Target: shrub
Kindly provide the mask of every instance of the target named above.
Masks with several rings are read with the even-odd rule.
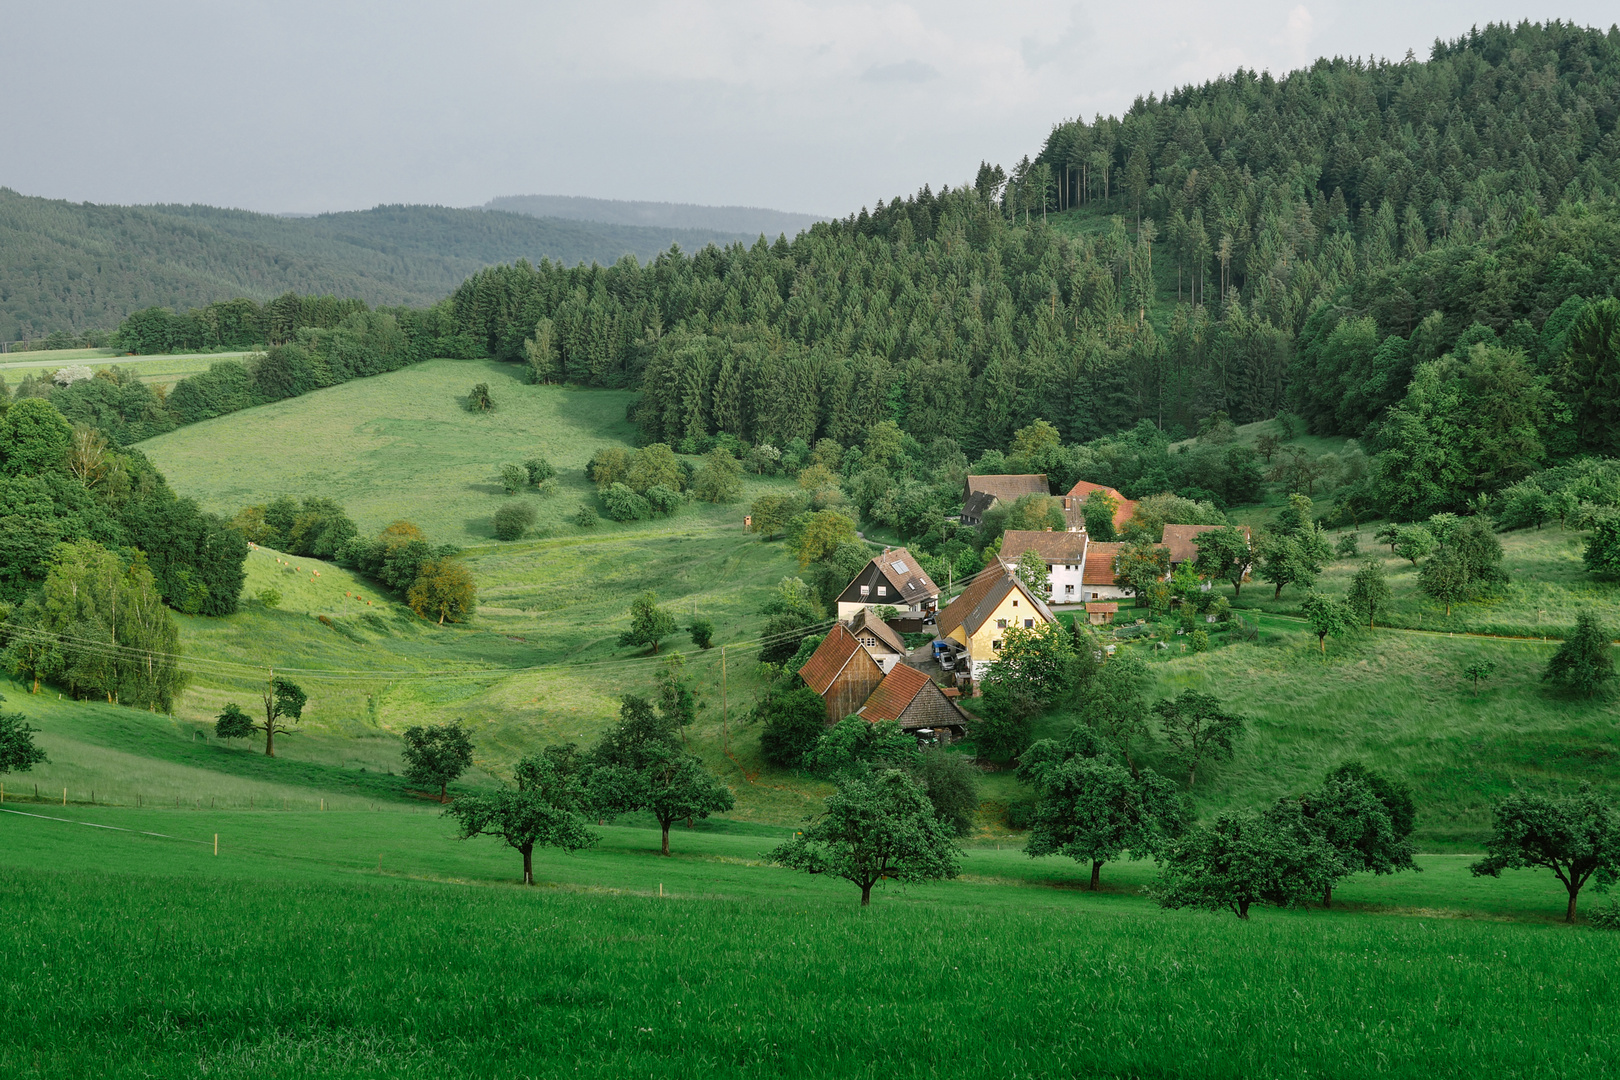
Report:
[[[973,816],[978,807],[979,799],[976,772],[964,755],[936,747],[923,751],[912,771],[922,785],[939,821],[958,836],[964,836],[971,831]]]
[[[683,498],[679,492],[661,484],[656,484],[649,487],[643,496],[652,514],[659,515],[671,515],[681,505]]]
[[[499,481],[503,489],[508,496],[515,495],[528,484],[528,473],[524,467],[514,464],[505,464],[500,467],[499,476]]]
[[[490,411],[495,408],[487,383],[480,383],[473,386],[468,396],[467,406],[470,411]]]
[[[764,721],[760,742],[762,755],[768,763],[780,768],[798,768],[825,730],[825,707],[820,697],[807,687],[801,685],[794,689],[774,688],[755,708],[753,717]]]
[[[592,528],[598,523],[598,516],[593,508],[582,504],[570,520],[580,528]]]
[[[1189,636],[1189,643],[1193,652],[1200,653],[1207,651],[1209,647],[1210,641],[1207,631],[1200,629],[1196,629]]]
[[[279,591],[272,587],[268,587],[258,590],[255,597],[261,605],[269,609],[273,609],[279,606],[282,596]]]
[[[1588,911],[1588,919],[1593,926],[1601,929],[1612,930],[1620,930],[1620,900],[1611,899],[1610,903],[1605,907],[1599,907]]]
[[[526,502],[517,502],[501,506],[493,516],[493,532],[497,539],[504,541],[519,540],[535,522],[536,510]]]
[[[622,483],[615,482],[607,487],[600,496],[606,515],[614,521],[625,522],[646,518],[651,515],[651,508],[647,500]]]
[[[524,465],[530,485],[538,486],[558,475],[556,470],[545,457],[538,456],[527,460]]]
[[[690,626],[691,639],[695,645],[704,650],[711,648],[714,629],[712,621],[704,617],[695,617]]]
[[[1340,537],[1335,547],[1336,556],[1342,558],[1354,558],[1359,556],[1358,536],[1355,532],[1345,534]]]

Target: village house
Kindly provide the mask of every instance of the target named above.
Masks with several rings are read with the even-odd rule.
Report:
[[[1088,623],[1092,625],[1106,625],[1114,622],[1118,612],[1118,603],[1114,601],[1091,601],[1084,604],[1084,608]]]
[[[1181,563],[1197,561],[1198,553],[1195,537],[1203,533],[1226,528],[1221,525],[1168,525],[1164,527],[1161,547],[1167,548],[1170,554],[1171,574]],[[1249,526],[1236,526],[1252,547],[1252,536]],[[1249,580],[1249,574],[1245,572],[1244,581]],[[1213,583],[1205,582],[1205,589]]]
[[[903,617],[923,619],[937,609],[940,590],[907,550],[903,548],[886,549],[881,555],[875,556],[850,582],[836,600],[837,619],[844,621],[851,619],[857,611],[882,606],[891,606]]]
[[[1006,475],[970,475],[966,477],[964,489],[964,502],[959,521],[964,525],[976,526],[982,523],[984,516],[995,506],[1003,504],[1010,505],[1019,498],[1031,494],[1049,495],[1049,487],[1046,474],[1010,474]]]
[[[1084,503],[1091,493],[1099,491],[1115,501],[1116,505],[1113,517],[1113,524],[1116,534],[1122,534],[1127,524],[1135,514],[1137,503],[1127,499],[1116,489],[1080,480],[1067,493],[1065,504],[1066,511],[1071,504],[1077,510],[1081,510]]]
[[[902,664],[893,668],[856,715],[872,723],[895,721],[901,729],[909,733],[931,731],[943,741],[953,741],[962,737],[966,730],[967,717],[939,686],[919,669]]]
[[[1045,561],[1049,583],[1048,603],[1056,606],[1078,604],[1089,598],[1084,591],[1084,570],[1089,537],[1084,531],[1072,532],[1007,530],[1003,535],[999,557],[1002,567],[1015,573],[1024,554],[1032,550]]]
[[[907,651],[904,641],[898,632],[871,613],[870,609],[861,607],[849,621],[848,626],[850,631],[878,664],[882,671],[886,674],[905,658]]]
[[[969,677],[978,682],[1001,648],[1006,630],[1017,627],[1032,628],[1041,623],[1053,623],[1055,619],[1043,599],[1036,597],[1015,575],[990,569],[979,575],[969,587],[938,615],[937,632],[941,639],[954,643],[963,652]]]
[[[856,712],[884,679],[884,671],[855,635],[842,624],[836,624],[798,673],[808,687],[824,699],[829,723],[834,723]]]
[[[1115,583],[1115,571],[1114,564],[1117,556],[1126,545],[1119,542],[1102,543],[1090,542],[1087,548],[1081,585],[1081,601],[1119,600],[1131,596],[1130,590]]]

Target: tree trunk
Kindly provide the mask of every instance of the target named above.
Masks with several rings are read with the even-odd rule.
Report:
[[[1325,887],[1323,903],[1324,908],[1331,908],[1333,886],[1330,884]]]
[[[1189,776],[1188,785],[1190,791],[1193,788],[1195,780],[1195,774],[1196,764],[1194,764],[1189,767]]]
[[[266,756],[274,757],[273,744],[273,739],[274,731],[273,724],[267,724],[266,729],[266,745],[265,752]]]
[[[662,849],[661,854],[667,857],[670,853],[669,845],[670,819],[661,820],[662,834]]]
[[[1093,860],[1091,877],[1089,889],[1094,892],[1099,890],[1100,886],[1100,871],[1103,864],[1101,861]]]
[[[862,891],[861,898],[861,906],[865,907],[870,905],[871,884],[863,882],[861,886]]]
[[[1319,644],[1321,655],[1325,658],[1325,634],[1319,634]]]
[[[1566,923],[1573,923],[1575,920],[1578,894],[1580,886],[1575,885],[1568,886],[1569,896],[1568,904],[1566,914]]]
[[[1274,600],[1279,599],[1281,590],[1284,586],[1284,583],[1277,583],[1274,593]]]
[[[446,791],[447,793],[447,782],[441,782],[441,792],[439,801],[443,804],[447,802]]]
[[[523,858],[523,884],[533,886],[532,860],[533,844],[526,844],[519,848]]]
[[[1238,901],[1238,917],[1242,920],[1247,920],[1250,903],[1249,899],[1242,899]]]

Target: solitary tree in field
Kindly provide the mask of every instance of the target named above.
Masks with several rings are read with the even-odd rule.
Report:
[[[515,495],[529,483],[528,476],[528,470],[518,464],[508,463],[501,466],[499,472],[499,481],[504,491],[508,496]]]
[[[1542,681],[1549,681],[1569,692],[1591,697],[1616,675],[1611,654],[1611,634],[1589,610],[1578,613],[1576,628],[1560,645],[1543,672]]]
[[[1367,872],[1385,874],[1417,868],[1413,860],[1413,846],[1410,839],[1411,820],[1403,820],[1397,825],[1398,809],[1385,801],[1369,780],[1370,772],[1363,767],[1360,772],[1342,772],[1331,774],[1320,788],[1303,796],[1299,801],[1307,822],[1338,854],[1346,873]],[[1333,882],[1329,880],[1323,893],[1323,906],[1330,906]],[[1392,792],[1397,789],[1385,780],[1384,787]]]
[[[521,759],[515,771],[515,784],[491,794],[462,795],[443,812],[458,821],[463,839],[484,835],[498,836],[523,856],[523,884],[533,885],[532,857],[535,846],[554,846],[570,852],[591,846],[597,840],[584,819],[585,793],[577,775],[560,768],[558,755],[546,753]]]
[[[216,736],[222,738],[246,738],[257,732],[265,733],[265,755],[274,757],[274,735],[293,733],[307,702],[307,696],[298,685],[286,679],[274,677],[266,684],[262,697],[265,720],[261,723],[256,722],[235,703],[228,703],[216,719]]]
[[[1339,637],[1348,632],[1354,624],[1353,617],[1348,607],[1344,602],[1333,600],[1312,590],[1302,604],[1302,611],[1319,641],[1319,648],[1325,660],[1325,641],[1327,636]]]
[[[1033,857],[1060,854],[1091,865],[1090,890],[1099,889],[1101,866],[1124,855],[1139,859],[1158,856],[1175,836],[1184,830],[1187,816],[1183,798],[1171,782],[1148,770],[1134,775],[1124,764],[1107,758],[1073,754],[1062,760],[1027,760],[1032,756],[1044,758],[1032,748],[1020,770],[1020,777],[1029,779],[1040,796],[1025,851]]]
[[[657,604],[656,594],[649,590],[637,597],[631,604],[631,626],[620,634],[618,641],[619,647],[651,647],[651,652],[656,653],[660,641],[676,632],[677,624],[675,617]]]
[[[1348,603],[1358,619],[1365,616],[1369,630],[1374,628],[1376,617],[1388,608],[1390,592],[1381,562],[1371,558],[1354,574],[1347,598]]]
[[[1476,696],[1481,681],[1489,678],[1494,672],[1496,664],[1492,661],[1486,660],[1477,660],[1466,664],[1462,670],[1463,676],[1471,681]]]
[[[952,878],[958,874],[958,855],[947,825],[939,820],[923,788],[908,774],[895,768],[868,773],[850,772],[838,777],[836,793],[826,799],[823,814],[790,840],[771,851],[767,857],[779,866],[816,873],[828,873],[860,887],[862,907],[869,905],[872,886],[887,878],[909,884]]]
[[[47,763],[48,758],[44,751],[35,746],[32,737],[38,730],[31,727],[26,721],[25,715],[20,713],[0,713],[0,775],[12,772],[27,772],[36,764]]]
[[[1327,893],[1333,883],[1347,871],[1333,846],[1308,824],[1298,804],[1281,803],[1262,813],[1246,811],[1221,815],[1211,827],[1196,829],[1171,845],[1162,872],[1152,891],[1162,906],[1173,908],[1189,907],[1231,911],[1245,921],[1253,903],[1265,903],[1281,906],[1298,906]]]
[[[690,625],[690,634],[693,644],[704,650],[711,648],[714,631],[713,621],[705,617],[695,617]]]
[[[486,383],[478,383],[473,386],[468,397],[468,410],[480,412],[493,410],[495,406],[490,395],[489,388]]]
[[[602,817],[645,810],[659,820],[662,832],[662,854],[669,855],[669,825],[681,818],[703,817],[732,808],[732,792],[705,768],[701,760],[685,752],[675,737],[680,718],[664,710],[655,711],[651,702],[633,694],[622,698],[620,721],[604,735],[585,757],[585,781],[592,805]]]
[[[465,772],[472,764],[472,742],[461,721],[457,719],[447,724],[409,727],[403,734],[406,779],[428,788],[437,786],[440,792],[439,802],[447,802],[447,785]]]
[[[1243,718],[1225,712],[1218,699],[1208,694],[1189,689],[1174,698],[1158,702],[1154,707],[1162,734],[1175,756],[1188,769],[1188,788],[1194,787],[1197,767],[1205,761],[1230,760],[1245,729]]]
[[[1209,530],[1194,536],[1194,542],[1198,550],[1195,568],[1200,575],[1211,580],[1224,580],[1233,585],[1235,598],[1239,595],[1244,578],[1251,570],[1254,560],[1254,553],[1248,538],[1241,530],[1231,526]]]
[[[1613,881],[1620,870],[1620,813],[1600,799],[1589,785],[1583,784],[1578,795],[1561,797],[1516,791],[1496,804],[1492,834],[1486,843],[1486,858],[1470,866],[1474,875],[1498,877],[1503,869],[1534,867],[1550,869],[1568,891],[1566,922],[1574,922],[1579,891],[1595,876],[1602,882]]]
[[[1374,534],[1374,542],[1382,544],[1386,543],[1390,545],[1391,553],[1394,554],[1396,545],[1399,538],[1399,526],[1391,523],[1379,528]]]

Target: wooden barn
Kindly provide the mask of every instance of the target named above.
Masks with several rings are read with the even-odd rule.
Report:
[[[899,664],[892,669],[856,715],[872,723],[893,720],[905,731],[932,730],[945,742],[961,738],[966,729],[967,717],[925,673],[909,665]]]
[[[842,624],[836,624],[800,671],[799,675],[810,688],[823,698],[826,705],[828,721],[834,723],[857,712],[884,679],[883,669],[852,632]]]

